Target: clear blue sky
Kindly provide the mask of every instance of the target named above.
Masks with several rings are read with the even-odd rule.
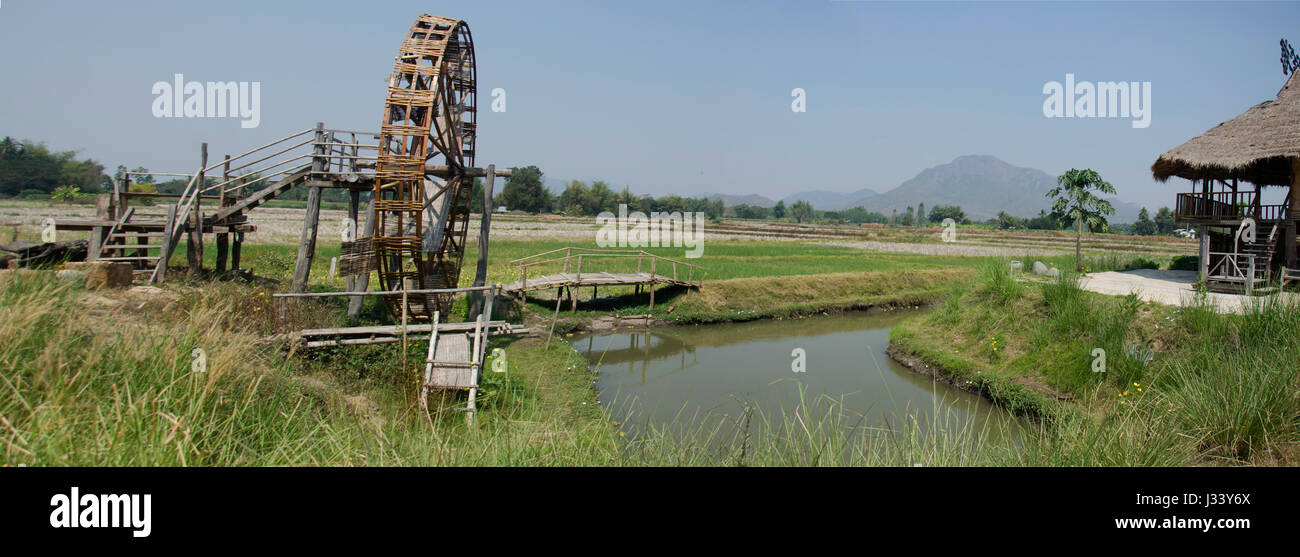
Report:
[[[78,149],[109,167],[142,165],[157,171],[189,171],[196,167],[200,141],[209,141],[212,155],[233,154],[322,121],[335,128],[378,129],[386,77],[402,35],[417,14],[425,12],[468,20],[474,34],[480,79],[480,164],[537,165],[551,178],[603,179],[645,193],[757,193],[777,198],[802,189],[890,189],[923,169],[965,154],[986,154],[1055,174],[1072,167],[1093,167],[1118,187],[1122,200],[1167,206],[1186,183],[1155,184],[1147,168],[1160,153],[1274,95],[1284,80],[1278,60],[1278,38],[1300,42],[1300,3],[996,3],[511,1],[418,2],[296,1],[125,1],[3,0],[0,21],[0,134],[47,142],[52,149]],[[201,81],[261,81],[263,118],[258,129],[243,129],[232,119],[154,119],[150,87],[178,72]],[[1135,129],[1122,119],[1047,119],[1042,114],[1044,82],[1063,81],[1066,72],[1086,81],[1151,81],[1153,110],[1150,128]],[[507,113],[486,111],[491,89],[507,89]],[[792,88],[807,90],[807,113],[790,112]]]

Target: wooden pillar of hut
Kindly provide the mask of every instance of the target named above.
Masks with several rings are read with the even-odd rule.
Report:
[[[493,209],[492,203],[495,173],[495,165],[488,165],[484,182],[482,205],[482,211],[478,243],[478,255],[475,279],[473,285],[475,287],[485,286],[488,260],[490,221]],[[471,304],[469,317],[471,321],[477,318],[483,306],[484,297],[482,292],[473,292],[471,296]],[[490,321],[492,316],[488,315],[486,320]]]
[[[1208,272],[1210,243],[1209,230],[1206,225],[1197,225],[1197,232],[1199,241],[1198,258],[1198,264],[1199,268],[1198,275],[1202,280],[1205,280]]]
[[[1285,256],[1285,263],[1288,268],[1297,268],[1296,237],[1297,231],[1296,224],[1297,208],[1295,207],[1297,186],[1300,185],[1300,158],[1292,157],[1291,162],[1292,167],[1291,180],[1284,203],[1286,208],[1283,245]]]

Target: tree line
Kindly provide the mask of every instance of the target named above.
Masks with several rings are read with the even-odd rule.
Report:
[[[43,142],[19,141],[7,136],[0,140],[0,195],[13,197],[38,195],[43,196],[52,194],[60,188],[71,192],[95,193],[111,189],[111,178],[104,174],[104,166],[92,159],[77,159],[77,151],[52,151]]]
[[[604,211],[617,212],[619,205],[626,204],[629,212],[703,212],[710,220],[724,216],[725,206],[721,199],[694,198],[671,195],[657,197],[635,194],[626,187],[615,192],[605,181],[596,180],[590,184],[574,179],[558,194],[553,194],[545,188],[543,172],[537,166],[513,167],[501,193],[494,198],[494,204],[512,211],[516,210],[532,213],[550,213],[571,216],[595,216]],[[476,182],[475,199],[478,204],[475,210],[481,210],[481,183]]]

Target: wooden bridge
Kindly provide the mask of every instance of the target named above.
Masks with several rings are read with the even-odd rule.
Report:
[[[572,310],[576,310],[577,299],[572,294],[574,288],[591,287],[593,300],[601,286],[634,286],[637,294],[648,287],[650,294],[650,309],[654,304],[654,286],[662,284],[691,288],[699,287],[707,271],[699,266],[637,250],[612,250],[566,247],[514,260],[508,263],[510,275],[520,277],[517,281],[503,285],[503,291],[521,294],[526,301],[527,292],[556,288],[557,292],[557,311],[559,293],[569,288]]]

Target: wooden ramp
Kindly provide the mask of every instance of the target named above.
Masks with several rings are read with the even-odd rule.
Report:
[[[435,311],[434,315],[419,402],[422,410],[428,411],[428,397],[434,391],[468,390],[467,415],[467,419],[472,425],[476,396],[490,328],[486,326],[482,314],[477,318],[471,331],[439,334],[440,312]],[[494,295],[486,301],[486,314],[491,315]]]
[[[425,389],[466,389],[478,386],[473,368],[475,363],[471,359],[472,341],[470,334],[450,334],[437,337],[436,345],[431,352],[435,357],[426,362],[428,370],[426,374]]]

